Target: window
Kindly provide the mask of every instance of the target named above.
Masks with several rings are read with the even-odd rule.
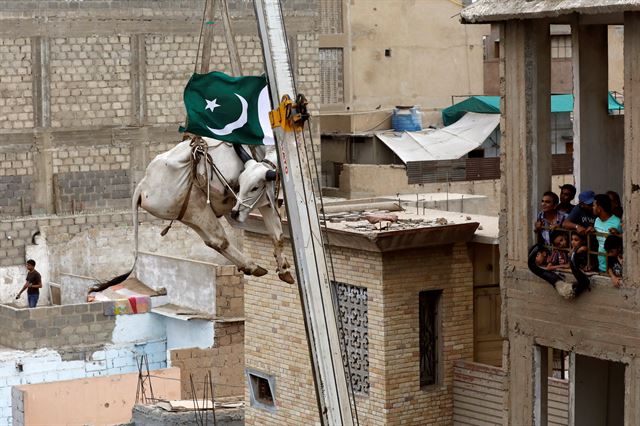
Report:
[[[322,105],[333,104],[340,104],[344,102],[344,73],[343,69],[344,61],[342,48],[319,48],[321,89],[320,100]]]
[[[252,406],[260,408],[270,411],[275,411],[275,379],[274,377],[258,371],[247,369],[246,373],[249,386],[251,407]]]
[[[440,303],[442,290],[434,290],[432,291],[424,291],[419,293],[419,317],[420,349],[420,383],[421,387],[433,385],[437,384],[440,379],[440,311]]]
[[[338,306],[339,318],[338,328],[342,345],[342,356],[345,367],[351,375],[351,380],[354,392],[362,394],[368,394],[370,389],[368,369],[369,364],[368,355],[368,321],[367,288],[342,283],[334,282],[335,299]]]
[[[572,42],[571,35],[556,35],[551,37],[551,55],[552,59],[568,58],[572,58]]]

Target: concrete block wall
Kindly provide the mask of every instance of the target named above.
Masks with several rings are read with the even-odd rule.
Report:
[[[116,323],[116,317],[103,315],[104,308],[103,303],[85,304],[44,307],[33,309],[18,309],[5,305],[0,305],[0,317],[3,328],[0,338],[0,345],[7,347],[24,350],[30,350],[42,348],[52,348],[73,347],[83,345],[103,345],[110,342]]]
[[[369,252],[333,246],[331,252],[337,281],[367,288],[368,326],[369,395],[356,395],[360,423],[371,425],[419,424],[453,424],[453,363],[459,360],[473,360],[473,293],[472,266],[466,244],[459,244],[385,253]],[[284,285],[272,273],[261,277],[248,279],[245,285],[246,336],[245,341],[245,366],[276,377],[276,410],[272,412],[249,406],[246,411],[246,424],[316,424],[319,420],[302,312],[297,287]],[[419,329],[419,291],[442,290],[440,306],[441,323],[440,380],[436,385],[424,389],[420,388]],[[268,236],[245,231],[248,254],[267,269],[275,269]],[[247,390],[244,398],[250,398]]]
[[[31,40],[27,37],[3,37],[0,41],[0,55],[4,63],[0,68],[0,81],[3,87],[3,92],[0,98],[0,117],[4,117],[0,122],[0,129],[21,129],[33,127],[33,120],[32,69]]]
[[[117,345],[108,345],[103,348],[85,351],[75,350],[65,352],[48,349],[26,352],[20,351],[0,352],[0,425],[7,425],[12,424],[14,416],[18,424],[24,413],[24,407],[19,404],[12,405],[12,387],[20,385],[52,382],[118,374],[129,373],[137,371],[137,360],[144,354],[148,355],[150,370],[155,369],[166,368],[166,341],[162,341],[121,344]]]
[[[110,211],[100,213],[60,216],[55,215],[51,216],[24,217],[20,218],[0,220],[0,266],[22,265],[25,261],[25,247],[32,243],[33,236],[40,231],[46,229],[48,244],[66,243],[76,235],[95,229],[113,227],[131,222],[131,214],[127,212]],[[149,223],[161,223],[163,222],[141,211],[139,216],[142,222]],[[86,262],[86,258],[80,258],[81,262]]]
[[[185,118],[182,96],[185,85],[195,67],[203,3],[199,0],[176,1],[93,1],[73,2],[57,0],[44,3],[1,0],[0,6],[0,81],[6,89],[0,101],[0,156],[14,151],[13,144],[23,153],[30,153],[30,164],[0,162],[3,169],[0,176],[32,176],[7,180],[13,188],[4,188],[0,178],[0,201],[0,216],[67,212],[73,210],[93,211],[108,208],[122,208],[150,159],[179,142],[178,126]],[[317,1],[287,0],[283,4],[300,91],[312,99],[319,93],[319,76],[317,67],[318,41],[315,34]],[[238,51],[245,76],[263,73],[262,55],[251,2],[233,0],[230,5]],[[214,25],[213,47],[210,64],[212,70],[230,71],[230,60],[221,25]],[[315,145],[320,143],[319,132]]]
[[[235,396],[242,396],[244,392],[244,323],[240,321],[231,323],[215,323],[215,343],[211,348],[203,349],[194,348],[170,350],[171,366],[180,368],[181,372],[182,396],[185,400],[193,398],[191,387],[190,377],[193,377],[197,397],[202,398],[204,394],[204,378],[207,371],[211,373],[214,390],[216,397]]]

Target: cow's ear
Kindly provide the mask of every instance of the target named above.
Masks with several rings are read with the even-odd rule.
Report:
[[[266,173],[265,178],[266,181],[275,181],[276,179],[276,172],[272,170],[268,170]]]

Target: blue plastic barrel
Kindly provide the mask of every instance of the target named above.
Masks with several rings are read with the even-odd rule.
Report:
[[[392,126],[395,131],[418,131],[422,130],[422,123],[420,109],[417,107],[413,106],[411,107],[397,107],[393,109],[392,122]]]

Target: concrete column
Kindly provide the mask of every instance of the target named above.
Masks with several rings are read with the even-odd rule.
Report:
[[[49,52],[49,38],[38,36],[31,39],[33,72],[33,95],[34,127],[41,130],[35,135],[35,148],[33,152],[33,160],[35,169],[33,175],[33,199],[31,203],[31,214],[55,213],[53,183],[53,164],[51,149],[51,135],[46,129],[51,127]]]
[[[53,184],[53,169],[52,146],[52,136],[49,131],[37,132],[35,138],[34,161],[35,170],[33,175],[34,197],[31,206],[31,214],[51,214],[56,213]]]
[[[625,235],[623,240],[625,247],[625,260],[624,264],[626,285],[640,283],[640,252],[638,248],[640,244],[640,166],[637,161],[640,156],[640,13],[636,12],[625,13],[624,61],[625,75],[624,81],[625,95],[625,109],[624,120],[625,124],[624,151],[624,190],[622,198],[625,210],[624,218],[625,222]],[[636,424],[640,424],[640,417],[636,417]],[[640,410],[640,406],[635,406],[635,410]]]
[[[548,421],[548,392],[549,352],[553,352],[548,347],[534,346],[534,363],[535,381],[534,404],[534,425],[539,426],[546,426]]]
[[[131,121],[132,125],[138,126],[142,126],[146,124],[147,111],[146,96],[146,53],[145,34],[134,34],[131,38],[131,51],[132,55],[131,62],[131,72],[132,100]]]
[[[34,127],[50,127],[51,123],[50,96],[49,51],[49,39],[41,36],[31,37],[31,46],[33,82],[33,91]]]
[[[551,189],[550,101],[550,47],[549,24],[544,20],[515,21],[506,22],[504,33],[504,63],[501,72],[504,83],[503,92],[502,155],[503,166],[502,181],[503,201],[501,214],[503,218],[501,223],[506,226],[505,242],[506,246],[506,261],[513,265],[525,266],[528,249],[533,242],[532,228],[542,193]]]
[[[625,425],[633,425],[640,424],[640,392],[637,391],[640,389],[640,360],[636,359],[634,361],[628,364],[625,370],[625,390],[624,413],[624,421]]]
[[[608,116],[608,25],[583,25],[573,24],[572,28],[573,50],[574,100],[574,173],[579,191],[591,189],[598,193],[614,190],[618,192],[622,191],[624,146],[623,139],[623,116]]]
[[[530,337],[516,334],[511,331],[510,342],[510,351],[508,369],[508,380],[509,384],[508,389],[508,425],[533,425],[539,423],[534,423],[535,376],[534,353],[533,341]]]

